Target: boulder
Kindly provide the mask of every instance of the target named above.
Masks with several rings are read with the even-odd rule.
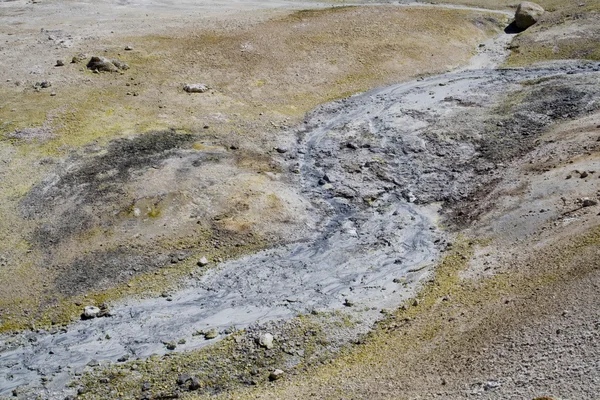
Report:
[[[535,3],[531,2],[523,2],[518,5],[515,15],[515,25],[520,29],[526,29],[536,23],[544,12],[544,9],[539,5]]]

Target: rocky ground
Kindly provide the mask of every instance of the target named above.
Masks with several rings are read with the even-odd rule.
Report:
[[[129,66],[95,74],[81,63],[58,66],[33,27],[41,14],[61,11],[62,3],[22,4],[2,4],[7,22],[4,71],[11,72],[2,89],[3,221],[1,304],[3,337],[0,394],[21,398],[195,398],[200,397],[315,398],[594,398],[597,388],[597,276],[600,65],[594,60],[598,4],[542,4],[551,10],[523,34],[497,32],[509,23],[505,13],[465,7],[369,6],[289,13],[308,4],[248,3],[244,12],[215,9],[215,4],[187,4],[165,9],[147,4],[149,14],[180,29],[173,35],[131,12],[141,5],[122,4],[115,22],[82,28],[92,15],[74,3],[71,17],[53,24],[81,26],[78,36],[48,28],[42,31],[63,55],[88,50],[125,61]],[[382,88],[321,105],[304,116],[314,105],[375,86]],[[185,82],[207,83],[208,92],[185,93]],[[26,48],[39,50],[39,67],[31,69],[32,57],[20,57]],[[200,23],[191,16],[173,21],[186,10],[204,10]],[[73,322],[86,306],[94,306],[83,321]],[[137,26],[136,36],[122,35],[127,25]],[[482,39],[470,63],[463,63],[476,43]],[[96,12],[105,14],[111,5],[98,2]],[[503,9],[505,3],[468,5]],[[507,57],[512,68],[496,68]],[[25,71],[47,80],[30,80]]]

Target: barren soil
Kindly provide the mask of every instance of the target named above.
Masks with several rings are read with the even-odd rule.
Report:
[[[455,5],[367,4],[330,8],[331,4],[274,2],[214,3],[96,3],[32,2],[0,2],[0,72],[0,321],[0,396],[53,399],[172,398],[561,398],[594,399],[599,388],[598,359],[599,218],[600,72],[598,41],[598,3],[541,2],[549,10],[536,25],[518,35],[508,26],[512,3],[477,1]],[[122,71],[94,73],[84,67],[91,54],[120,59],[130,66]],[[85,305],[102,306],[109,316],[77,321]],[[209,85],[206,93],[185,93],[187,82]],[[273,346],[264,344],[265,334],[273,334]],[[69,62],[81,52],[85,61]]]

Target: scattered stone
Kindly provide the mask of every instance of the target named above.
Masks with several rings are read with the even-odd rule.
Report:
[[[41,82],[37,85],[35,86],[38,86],[42,88],[48,88],[52,86],[50,82],[48,81],[43,81]]]
[[[523,2],[518,5],[516,10],[515,17],[515,25],[520,29],[526,29],[531,26],[535,24],[544,13],[544,9],[539,5],[535,3],[531,2]]]
[[[104,303],[100,305],[100,311],[97,316],[100,317],[108,317],[112,316],[112,314],[107,304]]]
[[[117,59],[114,59],[110,60],[119,70],[123,70],[124,71],[129,69],[129,65]]]
[[[151,385],[150,382],[146,381],[147,382],[143,382],[141,389],[143,391],[149,391],[151,389]]]
[[[198,377],[192,377],[189,387],[189,390],[193,391],[197,390],[201,388],[201,383]]]
[[[117,362],[124,362],[128,360],[129,358],[129,354],[126,354],[117,359]]]
[[[589,175],[587,171],[584,171],[580,173],[580,178],[582,179],[588,177],[588,175]]]
[[[186,374],[180,374],[177,379],[177,381],[176,381],[178,385],[183,385],[193,378],[190,375]]]
[[[275,369],[274,371],[270,373],[269,378],[270,381],[274,381],[278,380],[283,377],[284,371],[280,369]]]
[[[78,63],[84,61],[87,57],[85,54],[81,53],[80,53],[73,57],[71,63]]]
[[[82,319],[89,319],[96,318],[100,312],[100,308],[93,306],[86,306],[84,309],[82,316]]]
[[[412,304],[412,305],[416,307],[417,306],[419,305],[419,300],[417,299],[415,299]]]
[[[178,342],[178,344],[182,345],[186,343],[186,340],[182,338],[182,340],[181,338]]]
[[[176,344],[171,342],[166,344],[166,348],[169,350],[175,350],[177,346],[176,345]]]
[[[344,302],[344,306],[349,307],[350,307],[354,306],[354,302],[348,298],[346,298]]]
[[[259,337],[258,342],[260,346],[265,348],[268,349],[272,349],[274,346],[273,342],[274,338],[272,334],[268,333],[264,333]]]
[[[208,86],[204,84],[186,84],[184,87],[184,91],[188,92],[189,93],[203,93],[209,90]]]
[[[498,382],[494,381],[488,381],[483,385],[483,389],[486,391],[492,390],[497,388],[501,386],[502,385]]]
[[[275,149],[278,153],[283,154],[289,151],[288,150],[286,147],[278,147]]]
[[[598,203],[598,201],[594,199],[584,198],[582,200],[582,206],[585,207],[596,206]]]
[[[117,72],[120,70],[126,70],[130,67],[125,63],[117,59],[110,60],[103,57],[93,56],[87,64],[87,68],[95,72]]]
[[[55,61],[57,62],[56,63],[55,66],[58,67],[64,66],[64,61],[60,59],[59,59]]]
[[[91,70],[101,72],[117,72],[118,68],[109,60],[103,57],[93,56],[88,63],[86,67]]]
[[[210,340],[215,338],[219,335],[218,334],[217,330],[213,328],[208,331],[204,333],[204,336],[206,340]]]
[[[203,267],[209,264],[209,262],[206,257],[202,257],[198,262],[197,264],[202,267]]]
[[[124,48],[125,51],[129,51],[133,50],[133,47],[129,45]]]

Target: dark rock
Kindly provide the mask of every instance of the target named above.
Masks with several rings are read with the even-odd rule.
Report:
[[[189,387],[189,390],[195,391],[201,388],[201,383],[198,377],[192,377]]]
[[[270,373],[269,378],[270,381],[274,381],[278,380],[282,378],[284,374],[284,371],[280,369],[275,369],[274,371]]]
[[[192,377],[188,374],[180,374],[177,379],[177,381],[176,381],[178,385],[183,385],[188,381],[192,379]]]

